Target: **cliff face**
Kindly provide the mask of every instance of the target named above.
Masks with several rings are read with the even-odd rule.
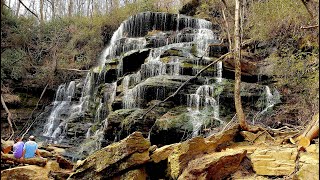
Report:
[[[37,122],[30,132],[46,142],[67,144],[78,147],[80,143],[81,148],[67,151],[65,155],[77,159],[113,142],[119,141],[135,131],[141,131],[144,137],[149,137],[151,143],[160,146],[185,140],[199,135],[206,136],[215,132],[233,118],[234,114],[233,89],[233,80],[234,76],[232,59],[228,58],[216,63],[183,86],[178,93],[146,114],[148,108],[171,95],[186,81],[193,77],[203,68],[217,59],[228,51],[227,44],[221,43],[219,35],[214,29],[219,25],[214,25],[207,20],[193,18],[186,15],[145,12],[131,17],[122,23],[114,33],[108,45],[101,54],[99,65],[89,71],[84,79],[77,79],[61,84],[56,91],[55,100],[36,118]],[[279,101],[279,95],[277,91],[261,84],[269,78],[259,71],[261,64],[248,55],[243,57],[242,70],[243,88],[241,93],[244,106],[247,112],[267,110]],[[265,112],[258,115],[265,116]]]

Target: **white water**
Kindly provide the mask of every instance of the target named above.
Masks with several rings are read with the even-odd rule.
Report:
[[[268,111],[268,109],[272,108],[274,105],[280,101],[280,95],[279,93],[275,88],[273,94],[272,93],[269,87],[270,86],[266,86],[265,88],[266,94],[266,105],[265,110],[264,108],[262,112],[261,110],[261,114],[263,114]]]
[[[219,118],[219,105],[217,100],[213,97],[214,95],[214,89],[213,85],[201,85],[203,86],[199,86],[195,93],[196,94],[190,94],[188,97],[187,101],[188,109],[188,113],[191,119],[191,123],[193,127],[192,137],[198,136],[202,126],[205,125],[206,122],[205,122],[208,117],[213,116],[214,120],[218,120],[222,122]]]
[[[111,105],[116,95],[117,83],[106,83],[107,88],[105,90],[103,99],[95,100],[97,99],[94,95],[95,88],[101,83],[105,82],[105,75],[101,78],[105,68],[106,62],[108,62],[113,58],[131,50],[146,48],[146,39],[142,38],[148,31],[157,30],[165,31],[172,30],[168,25],[167,21],[173,22],[171,24],[176,23],[176,36],[171,37],[164,35],[164,39],[160,39],[159,47],[152,50],[144,65],[142,65],[141,70],[135,74],[129,75],[123,80],[122,84],[124,92],[123,103],[123,108],[132,108],[140,106],[139,101],[143,96],[144,92],[143,85],[137,84],[149,77],[161,75],[180,75],[180,63],[178,58],[165,63],[160,61],[160,55],[165,51],[171,48],[176,47],[180,48],[187,47],[191,48],[194,43],[201,54],[208,55],[205,51],[208,44],[218,40],[211,30],[212,26],[210,22],[205,20],[196,19],[182,15],[169,16],[163,13],[155,13],[147,12],[131,16],[128,20],[124,21],[114,33],[109,44],[103,51],[99,59],[99,66],[95,67],[94,71],[99,72],[98,80],[94,84],[94,73],[90,71],[81,86],[76,85],[82,87],[80,101],[74,101],[73,99],[75,88],[75,82],[70,82],[67,88],[65,84],[60,86],[57,91],[56,96],[51,113],[44,128],[43,135],[61,141],[65,136],[65,132],[67,129],[69,120],[84,114],[88,110],[91,100],[98,101],[98,105],[95,113],[95,121],[101,122],[104,118],[107,125],[106,112],[106,108],[108,111],[112,110]],[[214,99],[207,97],[203,100],[197,92],[193,97],[200,100],[196,104],[200,110],[202,106],[207,107],[216,107],[218,103]],[[193,30],[192,34],[181,33],[178,28],[183,27]],[[155,96],[161,99],[164,93],[160,88]],[[86,136],[92,138],[91,126],[87,131]],[[122,62],[119,62],[119,75],[122,75]],[[101,138],[102,130],[94,132],[99,135],[99,140]],[[215,117],[220,116],[217,110]]]
[[[74,96],[75,86],[75,82],[71,81],[66,89],[66,84],[63,84],[59,86],[57,91],[56,94],[55,100],[53,103],[53,109],[50,114],[48,118],[48,120],[44,127],[43,134],[43,136],[52,137],[57,137],[57,136],[61,131],[61,129],[64,124],[60,123],[61,115],[68,112],[71,102],[72,97]]]

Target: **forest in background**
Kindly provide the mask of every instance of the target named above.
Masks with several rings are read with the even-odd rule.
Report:
[[[187,14],[193,16],[206,19],[221,26],[220,32],[224,41],[228,41],[228,30],[233,37],[234,1],[230,0],[220,1],[221,0],[203,1],[198,0],[184,1],[168,0],[164,1],[146,0],[126,1],[108,0],[104,1],[78,0],[61,1],[55,0],[41,0],[39,5],[33,1],[27,6],[29,10],[22,11],[22,1],[16,0],[1,0],[1,92],[13,95],[7,98],[9,104],[19,103],[20,97],[16,95],[18,91],[33,88],[41,91],[48,84],[50,89],[54,90],[61,83],[73,78],[76,71],[69,71],[70,69],[87,70],[95,64],[102,50],[108,43],[113,33],[123,20],[136,13],[147,11],[156,11]],[[252,53],[256,59],[265,59],[267,72],[274,77],[275,84],[282,96],[282,105],[277,107],[269,118],[271,124],[283,121],[292,124],[304,124],[319,108],[319,29],[318,25],[319,17],[319,2],[315,0],[306,2],[302,1],[280,0],[252,1],[246,0],[244,5],[241,35],[243,41],[248,43],[243,48],[244,53]],[[41,96],[38,91],[35,96]]]

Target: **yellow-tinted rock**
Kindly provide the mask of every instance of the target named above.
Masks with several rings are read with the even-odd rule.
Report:
[[[146,180],[147,178],[147,174],[144,168],[140,168],[142,169],[137,169],[129,171],[122,175],[117,177],[115,177],[111,180]]]
[[[168,173],[170,176],[170,178],[176,179],[182,172],[187,166],[189,161],[194,159],[205,154],[213,152],[219,147],[225,146],[232,142],[235,136],[239,131],[239,126],[238,124],[223,132],[219,133],[215,135],[212,135],[206,138],[200,137],[196,137],[189,140],[183,142],[175,146],[170,154],[168,158]]]
[[[301,180],[318,180],[319,178],[319,154],[313,153],[302,153],[300,154],[299,163],[299,169],[297,173],[296,174],[298,179]]]
[[[57,161],[49,160],[44,168],[49,169],[47,170],[57,171],[62,169],[60,168],[59,165]]]
[[[184,179],[193,180],[199,180],[204,179],[202,180],[211,179],[222,179],[228,176],[236,171],[239,167],[242,160],[245,156],[246,155],[246,151],[241,151],[227,150],[229,151],[219,152],[214,152],[210,154],[204,155],[189,162],[187,167],[179,177],[178,180],[186,180]]]
[[[310,153],[319,153],[319,144],[312,144],[306,148],[306,151]]]
[[[47,180],[49,179],[48,176],[50,169],[33,165],[27,165],[29,166],[25,166],[17,167],[1,171],[1,179],[4,180],[17,180],[21,179],[26,180]]]
[[[39,149],[40,155],[43,157],[48,158],[46,157],[51,157],[54,155],[50,152],[45,150]]]
[[[259,175],[267,175],[274,176],[289,175],[294,172],[295,168],[295,162],[298,153],[296,148],[295,148],[273,147],[275,148],[263,149],[257,149],[253,154],[252,153],[250,158],[253,166],[254,171]]]
[[[168,171],[171,177],[171,178],[176,179],[181,174],[183,169],[187,166],[188,162],[193,159],[198,155],[199,155],[214,151],[216,146],[210,141],[205,140],[203,137],[196,137],[181,143],[174,147],[173,151],[170,154],[168,158]]]
[[[153,161],[153,162],[157,163],[168,158],[168,157],[172,152],[173,151],[175,146],[179,145],[177,142],[176,144],[172,144],[164,146],[160,148],[156,149],[150,157]]]
[[[240,133],[244,138],[246,140],[250,142],[252,142],[256,139],[258,135],[248,131],[240,131]]]
[[[127,168],[131,168],[145,163],[149,160],[149,154],[148,150],[150,146],[150,141],[144,138],[140,132],[135,132],[126,138],[116,143],[114,143],[97,151],[89,156],[82,162],[75,167],[75,172],[67,179],[91,179],[89,178],[98,179],[106,179],[110,178],[121,171]]]

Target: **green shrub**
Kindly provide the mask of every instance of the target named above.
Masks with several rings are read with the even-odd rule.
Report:
[[[256,40],[269,40],[275,37],[283,36],[283,38],[287,38],[287,34],[293,34],[299,31],[301,25],[306,24],[311,21],[311,19],[307,11],[304,7],[301,1],[283,0],[266,0],[268,1],[260,2],[262,1],[252,3],[249,9],[248,18],[248,22],[246,30],[249,33],[250,37]]]

